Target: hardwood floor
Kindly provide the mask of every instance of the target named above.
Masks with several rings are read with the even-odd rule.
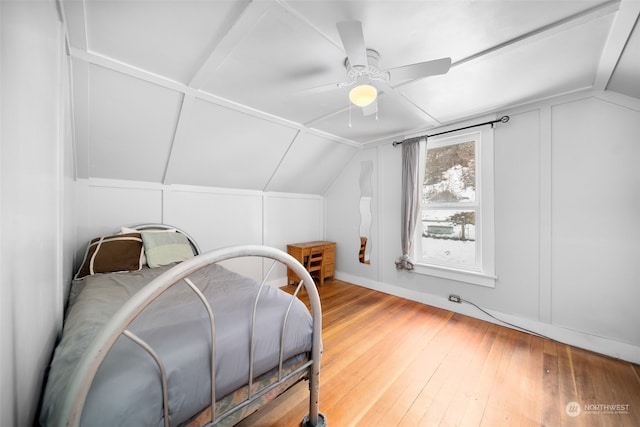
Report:
[[[358,426],[580,426],[640,426],[640,366],[604,356],[458,314],[334,280],[319,288],[323,307],[323,352],[320,395],[320,409],[331,427]],[[263,409],[242,422],[239,426],[297,426],[308,411],[307,382],[297,385]]]

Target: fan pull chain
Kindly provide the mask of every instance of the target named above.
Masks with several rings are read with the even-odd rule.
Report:
[[[349,118],[348,125],[350,129],[352,126],[351,116],[352,112],[351,113],[352,108],[352,104],[350,102],[349,105]]]

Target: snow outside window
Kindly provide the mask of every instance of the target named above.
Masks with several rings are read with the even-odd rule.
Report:
[[[493,129],[482,131],[428,139],[421,148],[421,161],[422,205],[421,220],[417,226],[414,258],[417,264],[416,272],[493,287],[495,283],[493,255]]]

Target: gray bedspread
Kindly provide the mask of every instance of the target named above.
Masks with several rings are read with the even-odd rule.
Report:
[[[170,289],[147,308],[133,323],[130,330],[148,342],[162,358],[169,380],[169,405],[171,424],[177,425],[207,406],[210,400],[209,356],[210,338],[208,319],[203,305],[183,281]],[[68,311],[62,338],[55,352],[45,390],[40,420],[43,426],[56,426],[65,422],[58,419],[58,412],[72,371],[86,348],[102,326],[122,304],[138,290],[170,267],[161,267],[126,273],[113,273],[90,276],[83,279],[83,288]],[[120,337],[108,355],[96,376],[88,396],[82,418],[82,426],[157,426],[162,424],[162,398],[159,371],[151,357],[125,337]],[[211,302],[216,324],[216,397],[220,398],[248,382],[250,320],[258,285],[252,280],[213,264],[189,276]],[[281,330],[285,312],[291,297],[277,288],[264,286],[257,312],[254,370],[256,376],[278,365]],[[285,359],[310,351],[312,342],[312,320],[304,304],[296,299],[288,321]]]

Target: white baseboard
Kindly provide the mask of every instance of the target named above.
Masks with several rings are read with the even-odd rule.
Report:
[[[606,338],[577,331],[554,325],[483,308],[488,312],[500,319],[562,343],[592,351],[615,358],[635,363],[640,365],[640,347]],[[475,307],[471,305],[450,302],[447,298],[403,288],[398,286],[351,275],[346,273],[336,272],[336,278],[340,280],[378,291],[458,313],[514,329],[510,326],[502,323],[483,313]]]

